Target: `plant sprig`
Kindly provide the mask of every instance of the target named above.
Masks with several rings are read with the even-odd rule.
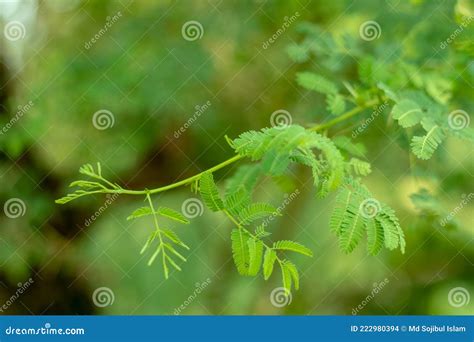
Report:
[[[188,224],[189,220],[179,212],[167,207],[155,208],[152,199],[152,194],[188,184],[198,190],[204,203],[213,212],[223,212],[235,226],[231,233],[232,249],[233,258],[239,273],[246,276],[255,276],[262,270],[264,279],[269,279],[273,272],[275,262],[280,266],[283,286],[289,294],[292,288],[299,289],[299,273],[296,265],[287,258],[287,252],[295,252],[309,257],[313,255],[312,251],[300,243],[289,240],[285,240],[269,243],[264,240],[271,234],[265,230],[265,225],[257,223],[271,216],[281,215],[274,206],[268,203],[252,203],[251,199],[254,188],[259,179],[265,176],[279,176],[284,175],[290,164],[302,164],[311,168],[318,196],[325,197],[328,193],[345,186],[345,182],[352,180],[352,187],[359,182],[353,178],[370,172],[369,164],[356,158],[345,159],[342,153],[330,139],[314,131],[318,129],[306,129],[300,126],[294,126],[266,128],[260,131],[248,131],[231,141],[231,145],[236,152],[236,156],[204,172],[168,186],[151,190],[131,190],[125,189],[103,178],[98,163],[96,171],[89,166],[81,168],[81,173],[101,181],[100,186],[90,186],[88,181],[73,182],[70,186],[78,186],[83,189],[56,201],[60,203],[65,203],[87,194],[108,193],[143,195],[148,205],[135,210],[127,219],[136,219],[146,216],[152,216],[154,226],[153,231],[140,252],[145,253],[157,240],[156,248],[149,261],[150,266],[161,254],[161,262],[165,278],[169,277],[171,266],[177,270],[182,270],[173,256],[182,261],[187,260],[176,248],[190,249],[172,230],[161,227],[157,217],[167,218],[183,224]],[[226,195],[223,199],[213,177],[213,172],[245,157],[257,163],[243,165],[229,181]],[[352,207],[347,207],[334,213],[347,216],[344,222],[351,220]],[[358,243],[357,234],[353,234],[354,238],[349,244],[354,245]],[[249,227],[255,224],[254,233]],[[347,253],[353,249],[343,248]],[[364,197],[357,197],[361,202]],[[403,240],[403,233],[398,239]],[[346,237],[342,234],[341,239]]]
[[[160,254],[165,278],[169,277],[171,267],[181,270],[176,260],[187,261],[177,248],[190,249],[173,231],[162,227],[158,218],[166,218],[182,224],[190,223],[185,216],[170,208],[160,207],[156,210],[152,200],[152,195],[185,186],[200,194],[203,201],[212,212],[223,212],[235,227],[230,234],[233,258],[238,272],[245,276],[255,276],[261,272],[266,281],[272,275],[275,264],[280,267],[283,286],[288,292],[299,287],[299,273],[296,265],[287,258],[289,251],[311,257],[312,250],[297,242],[288,240],[269,242],[270,233],[262,220],[281,213],[270,203],[252,203],[252,195],[262,177],[284,177],[291,166],[302,165],[310,168],[317,197],[322,199],[334,191],[337,195],[329,226],[338,238],[341,250],[346,253],[352,252],[366,234],[367,238],[367,252],[374,256],[384,247],[390,250],[399,248],[403,253],[406,247],[405,236],[393,209],[380,201],[363,185],[360,178],[369,175],[372,167],[365,160],[365,147],[344,136],[329,138],[327,132],[337,125],[357,123],[356,116],[366,113],[371,109],[371,121],[376,116],[385,116],[387,122],[396,121],[401,128],[408,129],[407,134],[419,134],[412,137],[410,147],[414,155],[421,160],[429,160],[447,137],[452,136],[474,142],[474,132],[468,127],[457,127],[448,108],[450,95],[442,76],[431,73],[419,76],[414,65],[403,60],[385,61],[382,70],[378,70],[381,64],[359,46],[360,42],[350,37],[338,40],[313,25],[304,23],[300,31],[307,33],[302,42],[289,48],[290,56],[298,63],[307,62],[314,54],[321,63],[322,75],[308,70],[297,74],[296,81],[302,87],[323,97],[330,120],[306,128],[298,125],[280,126],[245,132],[235,139],[225,138],[235,153],[232,157],[204,171],[183,180],[159,188],[138,190],[126,189],[104,178],[99,163],[95,169],[89,164],[82,167],[79,172],[89,178],[71,183],[78,190],[55,201],[62,204],[93,194],[115,194],[144,196],[147,204],[130,215],[129,220],[151,215],[153,219],[153,231],[142,250],[144,254],[155,242],[157,246],[149,261],[150,265]],[[361,82],[349,83],[341,69],[334,61],[341,60],[341,54],[347,54],[347,48],[339,44],[348,44],[358,50],[351,60],[355,59]],[[238,167],[234,175],[228,179],[224,197],[214,181],[213,173],[243,160],[252,161]]]

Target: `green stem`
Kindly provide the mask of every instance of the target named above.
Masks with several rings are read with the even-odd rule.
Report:
[[[182,186],[189,184],[195,181],[200,179],[203,174],[207,172],[214,172],[227,166],[245,157],[238,155],[233,156],[235,157],[230,158],[219,164],[207,170],[178,182],[162,187],[150,190],[148,193],[153,194],[165,191]]]
[[[324,130],[338,123],[346,120],[356,115],[366,109],[379,103],[378,99],[374,100],[372,100],[365,103],[364,105],[358,106],[349,111],[342,115],[326,123],[325,123],[311,127],[309,130],[314,131],[319,131]]]
[[[158,193],[166,191],[186,185],[190,184],[200,179],[203,174],[207,172],[214,172],[236,162],[245,157],[238,155],[236,155],[207,170],[190,177],[169,185],[149,190],[136,190],[120,189],[116,189],[98,190],[89,192],[83,195],[98,193],[114,193],[132,195],[149,195]]]
[[[169,185],[149,190],[132,190],[117,188],[114,184],[106,182],[113,185],[113,189],[97,190],[88,192],[76,197],[79,197],[99,193],[113,193],[131,195],[146,195],[148,199],[150,195],[166,191],[190,184],[200,179],[205,172],[214,172],[234,163],[244,158],[245,157],[238,154],[214,166],[207,170],[190,177]],[[308,130],[315,131],[315,132],[324,130],[336,124],[344,121],[356,115],[366,109],[379,103],[378,98],[367,102],[363,105],[358,106],[336,118],[325,123],[308,128]]]
[[[150,190],[149,191],[150,194],[154,194],[162,192],[186,185],[200,179],[202,175],[206,172],[213,172],[223,168],[240,160],[245,157],[239,155],[235,155],[235,156],[205,171],[183,180],[166,186]],[[379,100],[375,100],[369,101],[362,106],[356,107],[342,115],[324,124],[318,125],[308,129],[310,130],[315,131],[320,131],[328,128],[340,122],[344,121],[366,109],[379,103]],[[126,190],[124,189],[122,190],[113,191],[119,193],[140,195],[146,192],[143,190]]]

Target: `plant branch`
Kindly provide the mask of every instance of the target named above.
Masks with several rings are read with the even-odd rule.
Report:
[[[111,187],[97,190],[89,191],[75,195],[75,198],[93,194],[106,193],[110,193],[132,195],[145,195],[149,199],[150,195],[166,191],[187,185],[199,180],[204,173],[209,172],[214,172],[234,163],[244,158],[245,157],[237,154],[230,158],[206,170],[195,175],[171,184],[153,189],[136,190],[124,189],[112,183],[101,177],[93,176],[105,182],[105,184],[112,186]],[[316,132],[324,130],[348,119],[358,114],[364,110],[379,103],[380,99],[374,99],[356,107],[336,118],[325,123],[308,128],[308,130],[314,131]],[[56,200],[57,203],[62,203],[61,200]]]
[[[153,189],[148,191],[149,194],[154,194],[162,192],[176,188],[182,186],[187,185],[197,180],[199,180],[202,175],[207,172],[213,172],[223,168],[240,160],[245,157],[239,155],[235,155],[235,156],[207,170],[178,182],[162,187]],[[358,106],[336,118],[326,123],[322,124],[309,128],[309,130],[316,131],[320,131],[328,128],[340,122],[342,122],[356,115],[366,109],[375,105],[379,103],[378,99],[369,101],[362,106]],[[144,190],[117,190],[116,192],[127,194],[143,195],[147,192]]]
[[[309,129],[309,130],[314,131],[319,131],[324,130],[335,125],[336,124],[344,121],[358,114],[364,110],[379,103],[380,102],[377,98],[376,100],[372,100],[367,102],[363,105],[358,106],[334,119],[322,124],[317,125],[310,128]]]

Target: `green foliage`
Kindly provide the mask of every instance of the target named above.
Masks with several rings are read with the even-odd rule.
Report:
[[[258,274],[262,263],[263,251],[264,248],[263,241],[258,239],[251,238],[247,241],[249,253],[249,257],[248,276],[254,276]]]
[[[239,274],[244,275],[248,275],[250,262],[249,257],[249,251],[248,242],[251,238],[249,233],[243,229],[238,228],[232,230],[231,236],[233,259]]]
[[[323,196],[329,191],[336,189],[341,183],[344,173],[344,160],[340,152],[331,140],[313,131],[307,130],[300,126],[294,125],[284,128],[278,127],[262,129],[260,132],[254,131],[245,132],[233,141],[233,147],[239,155],[248,157],[254,160],[262,159],[263,168],[265,171],[265,165],[278,165],[278,174],[283,173],[292,161],[313,167],[315,184],[320,186],[318,193]],[[316,157],[313,152],[313,149],[317,149],[322,152]],[[267,168],[268,173],[274,175],[275,168]]]
[[[280,265],[282,276],[282,280],[283,286],[287,292],[288,293],[291,291],[293,278],[294,279],[295,274],[291,271],[296,269],[293,264],[286,260],[284,260],[279,263]],[[297,273],[296,271],[296,276],[297,276],[295,284],[296,289],[298,289],[299,283],[299,276],[298,278]]]
[[[241,190],[243,190],[248,194],[253,190],[257,183],[259,179],[263,174],[262,166],[257,162],[256,164],[249,164],[240,166],[238,170],[232,177],[228,179],[226,189],[226,194],[233,194],[237,193]]]
[[[59,204],[64,204],[84,196],[96,193],[101,193],[106,192],[110,193],[119,191],[122,189],[120,186],[109,181],[102,176],[101,164],[97,162],[96,169],[90,164],[83,165],[79,170],[79,173],[86,176],[90,178],[90,180],[77,180],[71,183],[70,183],[69,187],[73,187],[80,188],[71,193],[66,195],[66,196],[56,200],[55,202]]]
[[[277,215],[276,208],[269,204],[265,203],[254,203],[242,208],[241,209],[238,215],[240,222],[240,224],[244,225],[248,225],[253,222],[260,219],[273,215]]]
[[[189,248],[180,238],[175,232],[167,228],[160,227],[158,223],[158,216],[166,217],[176,222],[178,222],[186,224],[190,222],[180,213],[170,208],[164,207],[160,207],[157,211],[155,208],[148,192],[146,196],[149,206],[136,209],[126,220],[136,219],[145,216],[152,216],[155,230],[151,233],[148,239],[142,249],[141,254],[145,253],[151,246],[154,241],[158,239],[158,244],[154,252],[148,262],[148,266],[152,265],[156,258],[161,252],[162,258],[162,264],[164,275],[166,279],[169,277],[169,265],[173,266],[177,271],[181,271],[181,268],[172,257],[179,258],[182,262],[187,260],[175,247],[180,247],[189,250]]]
[[[290,292],[291,288],[291,283],[286,282],[291,268],[293,276],[297,276],[297,271],[292,269],[291,263],[287,262],[290,266],[285,266],[285,261],[279,257],[277,252],[282,252],[286,251],[295,252],[312,257],[312,251],[299,243],[287,240],[275,242],[272,246],[262,240],[272,234],[265,230],[265,224],[258,225],[255,229],[255,233],[252,233],[247,227],[256,221],[262,219],[272,216],[276,217],[281,215],[274,206],[267,203],[251,203],[251,197],[249,192],[243,187],[239,187],[232,185],[237,183],[234,179],[245,179],[250,169],[248,165],[241,166],[245,171],[238,170],[228,183],[229,184],[222,210],[236,226],[231,233],[232,254],[235,265],[239,274],[246,276],[255,276],[259,274],[262,268],[263,276],[265,280],[269,279],[273,272],[275,261],[279,263],[284,281],[284,285]],[[219,193],[217,186],[212,192]],[[259,155],[264,159],[265,153]],[[258,139],[259,135],[251,134]],[[252,170],[256,170],[255,166],[251,166]],[[298,285],[298,280],[296,280],[294,285]],[[229,191],[234,188],[234,193]],[[233,141],[233,147],[237,145]],[[208,196],[208,190],[204,196]],[[268,148],[272,148],[270,143]]]
[[[308,248],[296,242],[288,240],[284,240],[276,242],[273,245],[273,249],[276,250],[291,251],[302,254],[307,256],[312,257],[313,255],[312,251]]]
[[[370,174],[371,172],[371,165],[368,163],[359,159],[355,158],[351,158],[348,163],[347,166],[349,171],[358,176],[366,176]]]
[[[397,120],[400,125],[405,128],[411,127],[420,122],[423,115],[423,113],[421,109],[416,102],[406,99],[401,101],[400,101],[393,107],[392,112],[393,118]]]
[[[399,246],[403,254],[405,251],[405,239],[397,218],[394,212],[391,208],[375,199],[365,187],[357,181],[349,180],[342,188],[336,197],[334,210],[331,216],[330,223],[331,230],[339,237],[341,249],[348,254],[353,251],[360,241],[364,233],[366,233],[368,242],[367,249],[370,254],[374,255],[378,253],[384,244],[387,249],[393,250]]]
[[[179,212],[171,208],[163,207],[159,207],[157,211],[156,212],[159,216],[165,217],[177,222],[185,224],[189,224],[191,222]]]
[[[299,85],[309,90],[312,90],[320,93],[329,95],[330,94],[336,94],[338,90],[335,84],[322,76],[314,73],[308,72],[301,72],[296,75],[296,80]]]
[[[437,148],[444,138],[444,134],[442,128],[434,124],[430,124],[426,134],[423,136],[414,136],[412,140],[411,146],[413,151],[418,158],[423,159],[430,159],[434,152]],[[425,127],[428,125],[422,125]]]
[[[231,234],[232,255],[238,273],[247,276],[256,276],[261,272],[266,280],[272,275],[276,261],[280,267],[283,285],[288,291],[299,286],[299,277],[297,267],[282,254],[292,252],[312,257],[312,251],[300,243],[288,239],[269,243],[263,241],[271,235],[266,230],[266,222],[253,228],[254,234],[250,229],[257,221],[282,215],[272,204],[262,202],[252,203],[252,194],[260,178],[267,177],[283,176],[288,168],[298,164],[310,167],[317,195],[321,197],[339,189],[335,208],[330,223],[332,230],[339,236],[341,251],[351,252],[359,242],[364,232],[368,235],[368,252],[375,255],[384,243],[389,250],[400,246],[403,252],[405,247],[403,234],[393,211],[382,203],[381,210],[375,217],[369,219],[363,215],[360,206],[363,201],[372,197],[367,189],[351,178],[355,176],[364,176],[370,173],[370,164],[354,157],[348,158],[343,155],[353,155],[364,156],[365,150],[362,145],[352,144],[347,139],[339,138],[335,142],[311,129],[306,129],[300,126],[264,128],[260,131],[250,131],[229,142],[239,158],[248,157],[255,163],[241,166],[227,182],[225,197],[222,198],[212,172],[207,171],[189,179],[189,184],[198,188],[203,201],[212,212],[223,212],[235,226]],[[161,261],[165,278],[169,276],[171,266],[178,271],[182,269],[172,257],[182,261],[186,260],[176,248],[190,249],[173,230],[160,227],[157,217],[162,217],[178,223],[188,224],[189,220],[182,214],[168,207],[154,208],[151,198],[152,191],[145,190],[141,191],[126,190],[104,179],[99,166],[97,171],[89,166],[81,169],[81,173],[101,181],[102,187],[93,186],[86,183],[92,193],[145,194],[149,205],[135,210],[127,219],[129,220],[149,216],[153,217],[154,229],[142,250],[142,254],[157,241],[157,246],[149,261],[151,265],[161,253]],[[341,146],[342,152],[336,146]]]
[[[332,139],[332,140],[336,147],[341,150],[349,154],[350,155],[361,158],[364,158],[367,152],[366,148],[365,147],[362,143],[357,143],[345,136],[337,136]]]
[[[23,72],[16,75],[2,93],[1,126],[6,126],[18,107],[32,99],[34,107],[0,137],[4,199],[15,196],[25,200],[27,212],[23,220],[2,219],[2,257],[6,264],[3,272],[27,277],[30,269],[41,269],[39,259],[54,267],[54,255],[73,256],[73,259],[91,258],[100,253],[105,262],[96,262],[91,272],[117,265],[132,271],[129,278],[141,291],[129,291],[124,280],[122,291],[139,295],[151,289],[161,267],[165,276],[174,277],[173,271],[182,269],[187,273],[179,276],[179,283],[194,282],[193,266],[182,263],[186,258],[196,258],[201,249],[193,242],[191,257],[186,250],[192,239],[201,237],[179,226],[190,221],[179,212],[179,197],[160,196],[164,190],[178,188],[174,184],[151,190],[129,190],[121,187],[125,184],[141,184],[155,173],[159,182],[186,170],[186,159],[176,163],[178,156],[172,153],[182,149],[189,156],[206,151],[207,157],[199,158],[199,168],[210,162],[220,149],[207,148],[229,126],[233,132],[246,131],[249,121],[253,128],[268,125],[269,114],[277,108],[288,109],[298,127],[278,127],[256,158],[239,152],[238,166],[230,178],[220,167],[211,169],[216,181],[196,175],[180,183],[198,194],[204,187],[205,204],[217,212],[216,219],[230,219],[228,226],[219,224],[223,236],[231,233],[231,225],[247,238],[241,253],[248,253],[246,275],[275,276],[288,290],[299,287],[299,271],[312,262],[304,259],[311,251],[303,247],[303,258],[297,252],[301,244],[290,240],[297,236],[322,257],[317,259],[318,270],[336,251],[325,251],[332,243],[319,244],[318,249],[297,228],[285,226],[293,220],[281,220],[277,216],[285,211],[277,209],[281,203],[275,191],[279,189],[289,193],[289,175],[296,186],[305,191],[289,209],[291,216],[311,220],[315,217],[307,214],[306,192],[313,186],[317,197],[314,204],[322,206],[333,199],[332,192],[350,203],[334,206],[340,214],[330,218],[344,251],[366,243],[369,255],[382,252],[383,248],[405,248],[400,225],[392,210],[381,202],[377,215],[368,218],[360,214],[360,203],[389,191],[383,188],[383,180],[396,182],[396,194],[386,194],[391,206],[403,209],[402,215],[410,226],[409,243],[411,269],[418,258],[421,261],[439,256],[453,246],[453,256],[465,246],[466,236],[462,230],[454,234],[444,229],[457,226],[454,218],[469,221],[469,210],[460,205],[458,193],[469,189],[469,150],[457,139],[474,142],[473,129],[450,126],[450,113],[458,109],[472,115],[473,25],[459,26],[473,12],[469,1],[441,2],[436,1],[384,2],[371,7],[369,2],[357,2],[341,16],[344,2],[316,3],[310,6],[317,11],[302,11],[303,17],[287,28],[281,42],[262,52],[266,58],[254,58],[254,43],[239,49],[239,54],[230,54],[221,44],[210,44],[224,17],[227,23],[249,17],[249,26],[258,29],[246,31],[242,25],[228,25],[232,44],[269,38],[277,28],[276,25],[263,25],[258,15],[250,16],[248,5],[239,4],[219,6],[219,16],[197,16],[205,29],[203,39],[190,43],[180,34],[183,10],[206,11],[206,6],[177,6],[158,24],[150,13],[162,11],[168,5],[132,4],[127,13],[99,42],[78,55],[76,42],[53,29],[65,17],[75,17],[61,26],[78,33],[81,43],[90,39],[102,28],[106,16],[123,9],[118,1],[96,8],[90,2],[65,16],[44,5],[39,14],[50,38],[39,58],[29,58],[35,47],[25,44],[24,58],[15,61],[8,58],[5,61],[6,81],[12,60]],[[82,218],[92,204],[120,195],[120,202],[101,216],[98,226],[88,228],[91,239],[80,240],[81,258],[76,253],[55,253],[68,245],[69,239],[58,238],[50,230]],[[153,266],[149,273],[133,266],[136,262],[122,251],[134,244],[134,239],[118,230],[114,217],[125,217],[129,215],[120,211],[130,204],[130,196],[139,196],[127,222],[144,243],[142,251]],[[102,160],[102,167],[94,164],[82,167],[77,180],[69,184],[73,190],[57,202],[62,204],[92,194],[89,203],[81,200],[81,207],[55,211],[51,207],[50,194],[56,195],[56,185],[84,160]],[[262,12],[282,17],[302,8],[297,2],[262,2]],[[362,40],[357,28],[364,20],[377,20],[382,28],[381,36],[373,41]],[[190,127],[192,107],[204,101],[203,94],[215,94],[211,109]],[[92,118],[101,107],[112,113],[112,127],[99,131]],[[282,69],[281,54],[277,52],[284,40],[292,41],[287,50],[291,59],[301,64]],[[405,201],[415,178],[432,192],[424,190],[410,196],[418,212],[410,211]],[[167,157],[173,154],[173,163],[149,163],[143,159],[160,151]],[[373,195],[359,188],[363,184],[359,177],[369,176],[371,169],[378,170],[370,182]],[[172,141],[164,138],[180,125],[188,127],[186,133]],[[315,13],[322,27],[301,22]],[[318,232],[325,228],[325,221],[310,227],[318,242]],[[252,58],[251,69],[245,68],[238,78],[232,76]],[[293,79],[303,88],[296,92],[285,80]],[[206,218],[197,219],[193,231],[204,228]],[[154,293],[160,297],[160,310],[167,310],[161,290]],[[455,38],[446,47],[437,46],[455,32]],[[205,247],[201,256],[221,258],[221,253],[208,254]],[[44,229],[51,244],[46,248],[41,233]],[[341,270],[349,257],[338,255]],[[134,174],[133,182],[114,183]],[[417,273],[409,283],[428,278]],[[106,256],[101,248],[114,240]],[[153,197],[156,206],[140,202]],[[274,249],[276,246],[291,245],[293,249]],[[426,237],[431,240],[415,253]],[[241,99],[250,106],[238,109]],[[156,36],[165,38],[158,47]],[[189,69],[197,72],[188,80]],[[423,219],[409,220],[416,213]],[[305,138],[294,145],[291,139]],[[133,48],[125,55],[122,47]],[[149,33],[137,42],[145,29]],[[390,256],[391,262],[404,256]],[[217,63],[207,63],[215,55]],[[307,271],[305,281],[313,280]],[[204,127],[207,134],[196,134]],[[234,141],[227,139],[234,151]],[[172,144],[156,145],[167,140]],[[28,68],[20,68],[28,60]]]
[[[343,113],[344,112],[346,108],[346,104],[343,96],[339,94],[335,94],[331,93],[326,98],[327,106],[327,110],[331,113],[335,115],[339,115]]]
[[[143,216],[153,215],[153,212],[149,206],[145,207],[141,207],[135,210],[131,215],[127,217],[127,220],[130,220],[142,217]]]
[[[200,193],[204,202],[210,210],[215,212],[223,209],[224,205],[220,197],[218,188],[215,184],[212,173],[206,172],[201,176],[199,184],[200,186]]]
[[[275,250],[270,248],[267,248],[265,253],[263,265],[263,270],[264,278],[265,280],[269,279],[269,278],[273,272],[274,265],[277,259],[277,255]]]
[[[295,289],[298,290],[300,281],[299,280],[299,273],[296,266],[291,262],[287,260],[284,260],[281,264],[282,269],[283,279],[285,289],[289,292],[291,291],[291,283],[293,283]],[[289,278],[288,280],[288,276],[289,274]]]
[[[463,111],[463,117],[456,120],[462,120],[458,127],[453,121],[452,113],[459,109],[451,102],[455,90],[451,81],[440,72],[436,72],[425,63],[418,65],[403,58],[388,59],[384,55],[377,59],[374,55],[380,51],[363,51],[361,44],[365,42],[356,36],[345,35],[340,39],[310,23],[302,23],[298,29],[306,35],[300,44],[292,44],[288,51],[290,58],[299,63],[308,61],[312,55],[316,56],[321,72],[332,77],[326,77],[310,72],[301,72],[296,74],[296,82],[305,89],[312,90],[325,95],[328,109],[332,114],[339,115],[344,111],[346,101],[350,101],[362,106],[378,98],[378,105],[383,108],[382,112],[391,113],[391,117],[403,128],[407,130],[407,134],[414,135],[411,139],[411,151],[420,159],[425,160],[430,159],[443,141],[449,136],[474,142],[474,132],[465,123],[470,121],[467,112]],[[344,72],[353,67],[357,68],[360,80],[355,83],[349,83]],[[417,135],[421,125],[424,135]],[[340,81],[348,92],[341,91]],[[343,57],[350,53],[350,58]]]
[[[157,211],[153,212],[150,207],[142,207],[135,210],[131,215],[127,217],[127,220],[130,220],[142,217],[143,216],[147,216],[155,214],[162,216],[181,223],[188,224],[191,222],[180,213],[173,209],[165,207],[160,207]]]
[[[335,83],[320,75],[310,72],[301,72],[296,75],[296,80],[299,85],[304,88],[310,90],[326,95],[326,104],[327,110],[331,113],[335,115],[339,115],[344,112],[346,107],[346,103],[343,95],[338,92],[338,88]]]
[[[449,136],[474,141],[474,135],[470,129],[460,130],[449,123],[453,87],[446,78],[432,70],[420,72],[416,63],[402,58],[380,59],[366,51],[368,45],[358,37],[344,34],[336,38],[313,24],[304,23],[298,28],[305,36],[300,44],[292,44],[287,50],[291,58],[300,63],[317,56],[319,75],[309,70],[296,73],[296,84],[325,97],[326,108],[335,118],[310,128],[298,125],[280,126],[244,132],[234,139],[225,138],[236,155],[231,159],[186,180],[159,189],[138,191],[126,190],[102,177],[100,165],[95,169],[88,165],[79,171],[91,179],[77,181],[70,184],[80,189],[57,202],[64,203],[88,194],[111,193],[145,195],[149,202],[149,207],[138,208],[128,219],[152,215],[155,227],[142,252],[158,241],[156,250],[150,260],[150,264],[161,253],[164,273],[168,278],[170,266],[180,270],[172,256],[184,261],[177,248],[188,248],[175,232],[158,226],[158,216],[180,223],[190,223],[181,213],[165,207],[155,210],[150,195],[183,185],[189,185],[200,193],[202,200],[211,211],[224,213],[234,226],[230,236],[233,259],[239,275],[256,276],[260,273],[269,280],[278,262],[283,285],[288,291],[299,286],[299,273],[296,265],[286,258],[286,254],[292,252],[312,257],[312,251],[300,243],[289,240],[268,242],[267,219],[276,217],[282,214],[271,203],[252,202],[253,193],[263,178],[282,179],[292,168],[303,166],[310,168],[316,196],[322,199],[333,192],[337,192],[334,209],[330,219],[330,227],[339,240],[340,249],[346,253],[353,252],[366,234],[368,254],[375,255],[384,247],[390,250],[399,248],[403,254],[406,248],[405,237],[394,211],[386,204],[375,199],[359,178],[371,174],[371,165],[365,159],[367,151],[362,144],[342,135],[331,138],[327,135],[330,128],[344,122],[354,121],[356,115],[372,109],[372,120],[378,116],[385,117],[388,126],[394,119],[411,137],[411,150],[420,159],[426,160],[432,157],[442,142]],[[223,198],[212,174],[219,169],[241,159],[249,159],[253,163],[241,165],[226,182],[225,193]],[[360,80],[347,80],[348,69],[357,71]]]

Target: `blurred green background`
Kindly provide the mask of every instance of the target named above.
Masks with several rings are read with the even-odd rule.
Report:
[[[337,238],[329,231],[328,222],[333,198],[316,200],[306,172],[299,169],[288,191],[299,189],[300,194],[285,210],[285,215],[269,227],[276,236],[303,242],[315,252],[314,258],[295,259],[303,272],[301,290],[294,293],[291,304],[281,308],[271,305],[270,292],[281,283],[277,275],[268,280],[239,277],[232,262],[230,243],[231,223],[221,216],[207,211],[188,226],[177,228],[190,248],[182,272],[176,272],[165,282],[159,265],[147,266],[147,257],[138,254],[150,231],[147,220],[125,221],[130,212],[141,205],[142,198],[120,196],[91,226],[85,223],[105,201],[103,196],[85,198],[63,206],[54,204],[77,174],[78,167],[86,163],[101,162],[105,174],[119,184],[132,188],[157,187],[188,177],[233,156],[223,136],[234,137],[244,131],[269,126],[271,113],[282,108],[290,112],[295,123],[304,125],[326,121],[328,114],[320,98],[296,86],[295,72],[319,68],[317,59],[297,64],[288,56],[287,47],[302,40],[297,26],[308,20],[329,32],[348,32],[358,38],[360,23],[374,19],[382,25],[382,37],[371,44],[376,54],[402,54],[419,63],[442,61],[466,112],[471,112],[474,77],[472,24],[458,39],[467,43],[463,57],[438,47],[458,26],[456,16],[474,14],[472,1],[352,1],[340,0],[250,1],[134,1],[34,0],[1,2],[0,27],[17,20],[24,25],[24,36],[13,40],[0,37],[0,126],[5,127],[22,107],[32,103],[22,116],[0,137],[0,204],[17,197],[25,204],[24,215],[16,218],[0,215],[0,306],[10,300],[20,284],[32,279],[34,283],[1,314],[175,314],[178,307],[181,314],[351,314],[385,278],[388,282],[357,314],[473,314],[474,298],[460,308],[449,304],[448,292],[460,286],[474,297],[474,276],[473,203],[469,202],[456,216],[457,227],[443,228],[432,214],[417,211],[408,196],[424,187],[432,191],[448,213],[473,191],[474,162],[472,145],[449,139],[438,158],[426,162],[414,161],[407,148],[405,135],[379,117],[358,140],[368,147],[367,157],[375,171],[364,181],[380,199],[395,208],[407,236],[407,253],[383,251],[376,257],[367,256],[363,245],[347,256],[337,249]],[[159,195],[154,199],[178,210],[191,195],[186,188]],[[273,183],[260,184],[257,196],[278,205],[282,195]],[[93,125],[93,114],[102,109],[112,112],[114,125],[101,131]],[[183,39],[182,26],[193,19],[202,25],[202,37],[195,40]],[[93,292],[104,286],[113,291],[114,303],[103,307],[94,304]],[[193,117],[197,107],[210,102],[209,106],[177,139],[175,132]],[[292,16],[296,18],[273,43],[264,45]],[[215,174],[221,180],[232,173],[232,167]],[[358,74],[349,70],[344,76],[357,82]],[[196,297],[196,284],[209,283]],[[96,42],[90,42],[109,23]],[[342,127],[349,137],[352,127]]]

